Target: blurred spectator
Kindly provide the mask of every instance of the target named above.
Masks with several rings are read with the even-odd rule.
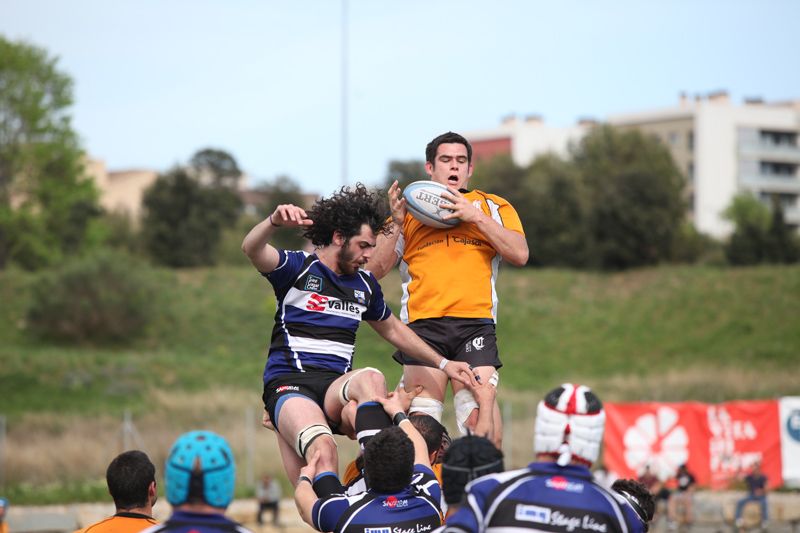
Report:
[[[152,507],[157,499],[157,489],[155,477],[155,467],[146,454],[137,450],[131,450],[123,453],[114,458],[107,468],[106,475],[108,490],[115,504],[116,513],[112,516],[78,531],[75,533],[136,533],[158,523],[152,517]]]
[[[247,529],[228,518],[223,514],[233,499],[235,484],[235,463],[232,450],[224,438],[210,431],[192,431],[182,435],[175,441],[166,460],[165,473],[166,496],[173,509],[171,517],[164,523],[145,530],[146,533],[171,532],[180,533],[252,533]]]
[[[593,472],[593,478],[596,483],[602,486],[607,489],[611,489],[614,482],[618,479],[616,475],[608,471],[605,467],[601,465],[596,468]]]
[[[655,505],[655,511],[654,515],[660,512],[664,512],[667,506],[670,495],[670,491],[666,486],[656,475],[652,473],[649,465],[646,465],[644,470],[639,477],[638,481],[643,484],[654,497]]]
[[[257,524],[263,525],[263,512],[269,509],[272,513],[272,525],[279,526],[279,509],[282,492],[280,485],[276,480],[266,473],[256,487],[256,496],[259,506],[257,517]]]
[[[693,521],[693,495],[695,488],[696,478],[689,472],[686,464],[681,464],[678,469],[675,476],[677,484],[677,489],[671,496],[668,502],[668,519],[670,528],[675,528],[679,524],[685,524],[690,525]]]
[[[761,469],[760,462],[754,463],[751,471],[744,479],[747,488],[748,494],[737,502],[735,517],[735,522],[737,529],[743,526],[742,513],[745,505],[750,501],[754,501],[760,503],[761,515],[761,527],[765,528],[768,521],[768,510],[766,490],[767,488],[767,478]]]
[[[0,533],[9,533],[8,526],[5,520],[6,514],[9,504],[8,499],[0,497]]]

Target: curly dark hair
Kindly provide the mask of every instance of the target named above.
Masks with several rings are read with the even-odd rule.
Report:
[[[353,189],[345,186],[329,197],[317,200],[308,213],[309,218],[313,221],[313,225],[307,226],[303,232],[303,236],[307,238],[316,246],[325,246],[330,244],[333,239],[334,232],[339,231],[347,240],[361,232],[362,224],[367,224],[376,235],[380,233],[386,234],[389,230],[389,218],[390,212],[385,194],[378,191],[369,191],[362,183],[357,183]]]
[[[401,491],[411,483],[413,473],[415,450],[411,440],[402,429],[396,426],[392,426],[379,431],[366,445],[364,451],[364,473],[367,483],[370,489],[380,493],[389,494]]]
[[[642,521],[645,526],[645,531],[648,531],[648,524],[653,518],[655,510],[655,504],[653,496],[644,484],[632,479],[618,479],[613,483],[611,488],[625,498]]]

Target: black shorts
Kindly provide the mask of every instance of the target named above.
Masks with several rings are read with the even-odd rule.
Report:
[[[442,356],[452,360],[466,362],[474,366],[492,366],[498,369],[502,366],[498,352],[494,323],[486,319],[456,318],[444,317],[417,320],[409,324],[410,328],[421,338]],[[399,364],[408,365],[433,366],[412,358],[397,350],[393,357]]]
[[[322,410],[328,424],[332,431],[338,434],[338,424],[329,419],[324,408],[324,401],[327,390],[334,381],[342,375],[338,372],[323,370],[311,370],[307,371],[280,375],[264,384],[262,399],[265,407],[277,432],[278,430],[276,412],[286,397],[301,396],[312,399]]]

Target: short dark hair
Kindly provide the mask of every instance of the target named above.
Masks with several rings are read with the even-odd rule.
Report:
[[[307,238],[316,246],[325,246],[331,244],[335,230],[341,232],[345,239],[349,239],[360,232],[363,224],[367,224],[375,234],[388,232],[390,211],[384,194],[369,191],[363,184],[357,183],[353,189],[345,186],[329,197],[318,199],[307,214],[314,224],[304,227],[303,236]]]
[[[381,493],[396,493],[410,485],[412,477],[414,462],[414,446],[411,440],[400,427],[392,426],[379,431],[366,445],[364,451],[364,473],[367,484],[371,489]]]
[[[625,498],[628,502],[630,506],[640,518],[645,526],[645,532],[649,527],[649,523],[653,518],[655,510],[655,504],[653,496],[644,484],[638,481],[631,479],[619,479],[614,481],[611,488]]]
[[[113,499],[117,510],[125,510],[142,507],[148,504],[148,491],[150,484],[155,481],[155,466],[144,452],[136,450],[124,452],[113,459],[106,470],[106,479],[109,492]]]
[[[468,163],[471,163],[472,157],[472,148],[468,140],[459,134],[449,131],[448,132],[440,135],[433,139],[426,147],[426,161],[432,164],[434,164],[438,148],[441,144],[452,143],[462,144],[466,147]]]
[[[441,449],[444,436],[447,432],[445,427],[433,417],[427,414],[419,412],[409,413],[408,418],[420,434],[424,438],[429,455]]]
[[[444,457],[442,468],[443,493],[446,502],[451,505],[460,503],[464,494],[465,485],[478,477],[492,473],[502,472],[504,468],[502,452],[496,448],[491,441],[483,437],[472,435],[468,435],[452,442]]]

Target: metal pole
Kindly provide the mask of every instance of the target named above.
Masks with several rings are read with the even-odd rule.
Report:
[[[512,402],[508,401],[503,403],[502,407],[503,417],[503,424],[504,432],[503,441],[505,450],[503,450],[505,458],[505,465],[508,470],[513,469],[513,442],[514,444],[513,433],[512,406]]]
[[[247,407],[245,413],[245,451],[246,455],[245,460],[246,468],[245,479],[247,487],[253,487],[255,483],[254,471],[255,469],[255,435],[254,428],[256,423],[255,418],[255,410],[251,407]]]
[[[342,0],[341,36],[342,40],[341,45],[341,148],[341,176],[342,186],[347,185],[348,179],[348,82],[348,0]]]
[[[6,432],[6,419],[5,415],[0,415],[0,489],[5,489],[5,454]]]

